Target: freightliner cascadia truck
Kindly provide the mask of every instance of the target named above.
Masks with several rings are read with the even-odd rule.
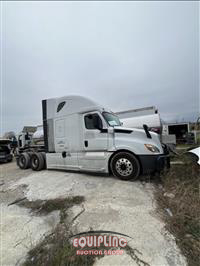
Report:
[[[148,130],[148,126],[144,124],[144,129],[129,128],[123,127],[117,115],[102,106],[87,98],[80,96],[66,96],[66,97],[47,99],[42,101],[43,124],[44,138],[44,147],[40,149],[25,151],[19,155],[17,160],[18,166],[22,169],[31,168],[37,171],[44,169],[55,169],[72,170],[92,172],[109,173],[124,180],[135,179],[141,174],[150,173],[162,170],[166,165],[169,166],[169,155],[166,146],[160,142],[159,135]]]

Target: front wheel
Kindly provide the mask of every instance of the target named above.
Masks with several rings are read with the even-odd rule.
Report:
[[[110,165],[113,175],[123,180],[126,180],[135,179],[139,176],[140,172],[140,165],[138,160],[135,156],[130,153],[126,152],[120,152],[116,154],[115,154],[111,160],[111,165]]]

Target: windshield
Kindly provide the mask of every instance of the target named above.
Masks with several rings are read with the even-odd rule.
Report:
[[[103,116],[107,122],[110,126],[121,126],[121,123],[118,117],[112,113],[105,112],[101,113],[103,114]]]

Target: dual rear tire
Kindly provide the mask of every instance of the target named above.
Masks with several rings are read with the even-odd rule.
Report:
[[[30,162],[32,170],[37,171],[39,171],[45,168],[45,159],[42,153],[33,153],[31,157],[31,161]]]
[[[45,168],[46,167],[45,158],[45,154],[44,154],[41,152],[25,152],[21,154],[20,155],[18,159],[18,166],[22,169],[26,169],[30,168],[35,171],[39,171]]]
[[[22,169],[28,169],[30,166],[30,155],[27,153],[24,153],[20,154],[18,159],[17,162],[18,166]]]

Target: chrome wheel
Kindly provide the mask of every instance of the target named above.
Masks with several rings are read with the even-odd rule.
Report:
[[[132,165],[131,161],[130,161],[126,158],[121,158],[117,160],[116,163],[116,171],[122,176],[128,176],[132,173],[133,169],[133,165]]]

